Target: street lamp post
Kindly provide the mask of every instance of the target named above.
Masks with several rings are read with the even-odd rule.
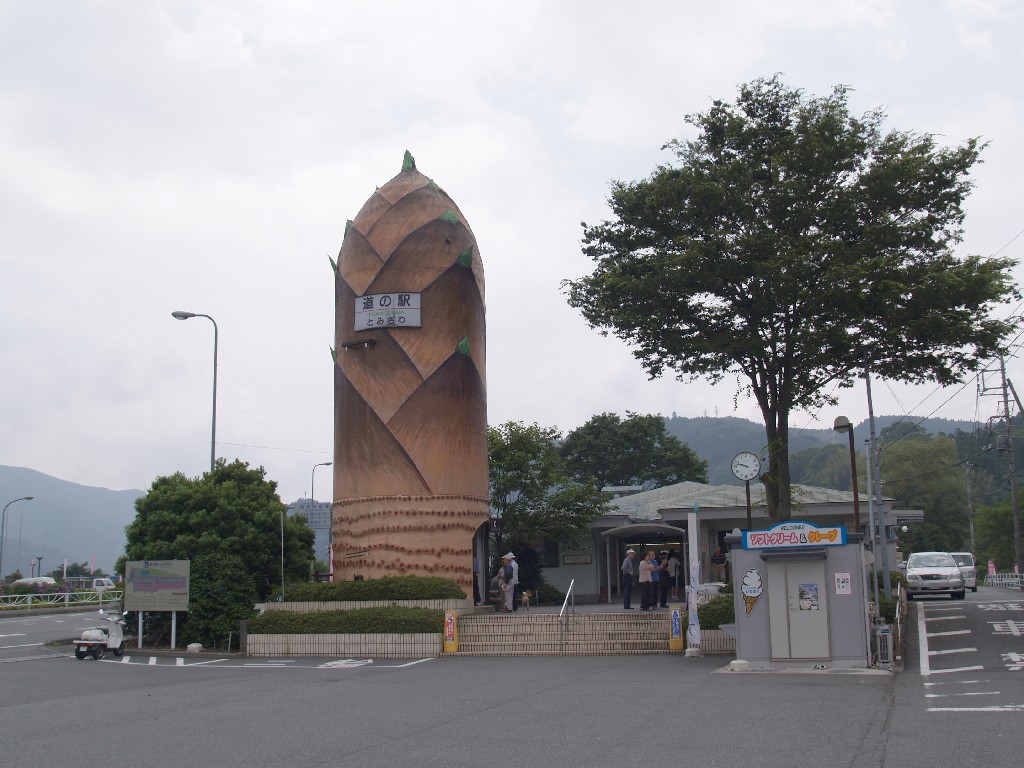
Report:
[[[213,325],[214,331],[213,394],[211,440],[211,455],[210,470],[212,474],[215,467],[216,445],[216,425],[217,391],[218,345],[218,328],[216,322],[211,316],[204,314],[181,311],[173,311],[172,315],[175,319],[186,320],[195,317],[203,317],[209,319]]]
[[[32,500],[34,496],[27,496],[15,499],[7,503],[0,514],[0,580],[3,580],[3,555],[6,542],[5,532],[6,528],[6,514],[7,508],[18,501],[27,500]]]
[[[854,515],[854,526],[857,533],[861,532],[859,508],[858,487],[853,425],[847,417],[840,416],[835,419],[833,429],[838,432],[843,433],[847,433],[849,437],[849,448],[852,484]]]
[[[329,503],[327,536],[328,542],[328,552],[330,551],[330,544],[332,537],[332,533],[331,529],[333,517],[333,490],[332,488],[331,498]],[[318,466],[332,466],[332,462],[323,462],[317,464],[312,468],[311,477],[310,499],[312,504],[315,499],[315,471]],[[328,558],[331,556],[328,554]]]

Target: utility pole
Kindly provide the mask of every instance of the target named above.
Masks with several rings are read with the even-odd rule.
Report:
[[[970,551],[975,554],[976,550],[975,518],[973,504],[971,478],[971,472],[974,465],[968,462],[964,464],[965,472],[966,488],[968,512],[968,516],[970,543]]]
[[[1000,354],[1000,368],[1002,381],[1003,403],[1006,420],[1006,445],[1010,486],[1016,568],[1018,573],[1024,572],[1024,550],[1022,550],[1021,529],[1021,522],[1017,494],[1017,477],[1015,452],[1011,430],[1011,415],[1009,401],[1009,388],[1006,376],[1004,357]]]
[[[866,385],[869,414],[870,438],[869,444],[871,460],[868,470],[874,477],[874,491],[878,513],[875,524],[880,528],[880,536],[881,564],[884,594],[887,598],[891,596],[891,577],[890,573],[888,531],[880,473],[880,451],[877,442],[871,390],[870,374],[868,365],[866,360],[864,374]]]

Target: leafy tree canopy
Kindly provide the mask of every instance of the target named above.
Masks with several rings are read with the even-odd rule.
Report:
[[[591,275],[565,283],[569,304],[579,309],[592,326],[626,340],[652,378],[671,370],[681,381],[703,376],[716,383],[728,375],[757,400],[765,425],[770,460],[763,478],[771,520],[789,519],[791,509],[790,474],[787,449],[790,413],[795,409],[815,410],[836,401],[836,388],[847,387],[867,368],[886,379],[950,384],[997,352],[1013,324],[995,317],[1000,304],[1018,296],[1009,259],[957,255],[953,248],[962,240],[963,203],[972,186],[968,176],[984,147],[974,138],[960,146],[938,147],[932,135],[883,130],[884,112],[878,109],[858,117],[849,112],[846,87],[837,85],[827,97],[811,97],[784,85],[778,76],[742,85],[735,103],[714,100],[709,110],[686,118],[697,131],[694,139],[667,143],[677,160],[638,182],[614,182],[609,200],[614,218],[592,227],[584,223],[583,251],[597,263]]]
[[[488,439],[490,474],[490,503],[502,521],[495,545],[501,550],[503,541],[542,542],[545,538],[573,544],[589,533],[591,523],[606,511],[605,497],[592,484],[575,482],[569,475],[558,446],[562,434],[557,429],[508,421],[500,427],[488,427]]]
[[[199,642],[208,647],[227,647],[230,640],[237,649],[240,621],[251,618],[255,615],[256,592],[253,575],[247,568],[242,558],[236,555],[221,553],[204,553],[195,557],[190,564],[190,583],[189,610],[182,634],[186,642]]]
[[[900,507],[924,510],[924,521],[909,525],[911,550],[959,551],[968,549],[969,539],[967,517],[966,474],[957,455],[954,439],[944,435],[935,436],[916,430],[909,430],[905,439],[889,440],[896,433],[889,431],[883,432],[880,465],[884,495],[898,499]]]
[[[707,482],[707,462],[700,459],[695,452],[673,435],[668,434],[664,418],[658,415],[642,415],[628,412],[625,421],[612,412],[596,415],[585,424],[569,433],[560,449],[568,470],[576,481],[593,483],[599,489],[608,486],[639,485],[649,489],[686,481]]]
[[[306,580],[313,557],[314,532],[309,528],[303,516],[288,516],[276,490],[276,483],[266,479],[264,468],[250,469],[247,463],[237,460],[229,464],[219,459],[214,470],[197,478],[187,478],[181,473],[157,478],[146,495],[136,500],[136,519],[126,527],[127,540],[126,555],[128,560],[192,559],[201,554],[229,554],[239,556],[254,579],[259,599],[265,599],[281,579],[281,526],[284,519],[285,575],[288,580]]]

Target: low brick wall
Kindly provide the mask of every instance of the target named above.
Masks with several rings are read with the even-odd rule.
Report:
[[[415,634],[248,634],[246,647],[247,655],[253,657],[282,656],[368,656],[378,658],[412,658],[435,657],[441,654],[444,636],[439,632]]]

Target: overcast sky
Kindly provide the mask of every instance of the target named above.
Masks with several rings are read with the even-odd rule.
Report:
[[[0,0],[0,461],[87,485],[146,489],[159,474],[199,475],[209,467],[213,326],[203,318],[175,321],[174,309],[212,315],[219,326],[218,455],[265,466],[286,503],[309,493],[312,467],[332,458],[334,294],[328,255],[337,256],[345,226],[375,189],[399,172],[404,151],[457,202],[477,236],[486,274],[489,424],[518,420],[571,430],[601,411],[761,418],[752,401],[733,402],[735,385],[649,381],[624,344],[596,333],[566,303],[559,282],[587,274],[592,264],[580,253],[581,223],[606,219],[610,180],[640,180],[671,156],[659,148],[671,138],[692,136],[683,117],[735,96],[738,84],[779,72],[788,85],[825,96],[834,84],[849,84],[854,112],[884,107],[890,128],[938,134],[951,145],[977,135],[989,142],[969,203],[963,252],[1021,258],[1022,100],[1022,11],[1013,0],[657,2],[308,2]],[[874,383],[876,412],[984,419],[996,413],[996,398],[977,398],[973,381],[960,392],[903,387]],[[840,412],[858,422],[868,414],[864,387],[846,392],[838,408],[794,417],[793,426],[828,427]],[[329,497],[329,470],[319,469],[315,496]]]

